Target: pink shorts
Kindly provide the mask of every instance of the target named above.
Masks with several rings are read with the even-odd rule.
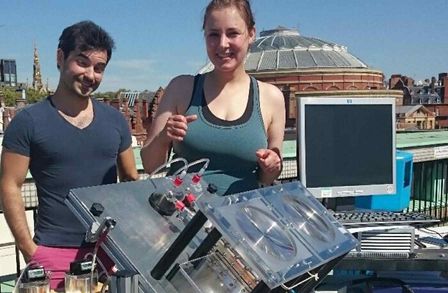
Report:
[[[85,257],[87,254],[93,252],[93,248],[84,248],[62,247],[56,247],[40,246],[40,244],[29,262],[36,263],[43,266],[45,270],[50,272],[50,285],[51,289],[60,291],[61,289],[64,290],[64,274],[69,271],[70,263],[76,260],[88,259],[91,260],[92,256]],[[97,255],[97,259],[101,262],[108,273],[110,273],[114,264],[104,251],[100,248]],[[103,272],[101,265],[97,265],[99,274]]]

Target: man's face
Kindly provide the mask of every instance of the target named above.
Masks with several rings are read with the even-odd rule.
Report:
[[[64,54],[62,50],[58,48],[57,56],[57,60],[60,71],[60,82],[64,89],[80,97],[88,97],[100,86],[107,63],[107,50],[93,50],[81,51],[77,49],[71,52],[68,57],[64,59]]]

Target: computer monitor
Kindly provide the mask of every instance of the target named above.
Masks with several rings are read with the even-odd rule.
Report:
[[[299,170],[299,179],[306,188],[317,198],[333,198],[395,193],[396,185],[395,171],[396,167],[395,156],[395,99],[387,97],[358,97],[329,96],[325,97],[308,97],[298,98],[297,137],[297,155]]]

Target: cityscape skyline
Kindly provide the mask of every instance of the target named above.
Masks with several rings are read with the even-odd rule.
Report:
[[[209,0],[197,0],[186,3],[180,0],[161,1],[134,1],[126,4],[102,1],[89,2],[82,0],[75,3],[55,1],[12,1],[2,3],[2,10],[8,11],[0,21],[0,59],[16,59],[18,82],[32,83],[33,47],[35,43],[39,53],[43,84],[49,83],[49,89],[55,89],[59,74],[55,65],[56,47],[62,29],[78,21],[89,19],[104,27],[116,41],[116,47],[99,91],[114,91],[120,88],[155,91],[160,86],[165,87],[171,78],[180,74],[195,74],[207,61],[201,26],[204,8]],[[448,40],[443,37],[444,16],[448,8],[448,1],[442,0],[431,1],[431,5],[419,0],[406,1],[406,5],[385,0],[367,1],[346,0],[342,2],[330,2],[322,0],[309,0],[303,1],[285,0],[278,2],[266,0],[256,0],[251,2],[254,10],[258,37],[260,32],[281,26],[298,29],[302,35],[336,43],[348,47],[348,51],[373,68],[383,71],[386,80],[394,73],[406,75],[417,81],[436,76],[442,72],[448,72],[448,58],[444,57],[448,49]]]

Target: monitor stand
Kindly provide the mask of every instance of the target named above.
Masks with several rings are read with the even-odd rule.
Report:
[[[341,211],[347,211],[354,210],[355,208],[355,197],[341,197],[337,198],[323,198],[322,203],[327,209],[332,210],[336,212]]]

